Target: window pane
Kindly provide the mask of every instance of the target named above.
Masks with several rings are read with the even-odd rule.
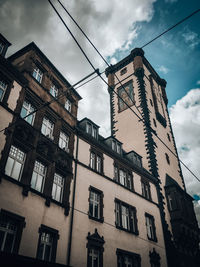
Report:
[[[51,256],[51,246],[47,245],[46,244],[45,251],[44,260],[49,261],[52,259],[50,258]]]
[[[8,158],[5,169],[5,174],[9,176],[11,176],[11,172],[14,164],[14,159],[13,159],[9,157]]]
[[[36,188],[34,188],[38,191],[41,191],[42,190],[42,186],[43,178],[42,176],[38,174],[37,179]]]
[[[13,170],[11,175],[12,177],[13,178],[17,180],[20,178],[21,168],[22,168],[22,164],[18,162],[15,162]]]
[[[34,172],[33,171],[31,183],[31,187],[35,189],[36,185],[36,182],[37,174]]]
[[[38,257],[39,259],[43,259],[43,255],[44,245],[43,243],[41,244],[40,245],[38,251]]]
[[[12,252],[14,243],[14,235],[9,233],[7,233],[4,247],[4,251],[7,252]]]
[[[61,187],[59,186],[57,186],[56,196],[56,200],[59,201],[61,200]]]

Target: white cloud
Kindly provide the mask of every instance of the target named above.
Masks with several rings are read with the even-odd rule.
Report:
[[[196,33],[192,31],[187,27],[185,27],[184,30],[183,34],[182,32],[182,37],[183,37],[186,44],[192,49],[193,49],[198,45],[200,44],[200,39],[197,33]]]
[[[26,0],[11,1],[0,0],[0,19],[1,29],[6,38],[13,43],[9,50],[9,54],[13,53],[33,40],[52,62],[69,81],[72,84],[76,82],[93,71],[73,40],[47,1],[34,0],[30,3]],[[123,1],[111,0],[110,1],[104,0],[76,0],[72,1],[61,1],[77,21],[98,49],[105,57],[109,56],[112,58],[116,50],[134,49],[130,47],[132,41],[137,35],[137,31],[135,23],[141,21],[150,21],[154,13],[153,4],[156,0],[127,0],[125,5]],[[110,122],[109,101],[109,96],[107,92],[107,86],[98,78],[91,83],[77,90],[83,98],[80,103],[80,107],[78,115],[80,119],[86,116],[90,118],[100,125],[101,133],[108,135]],[[63,18],[78,40],[95,67],[104,70],[106,66],[102,60],[74,25],[57,1],[52,0],[61,14]],[[114,57],[111,63],[115,63]]]
[[[180,158],[195,174],[199,179],[200,175],[200,166],[199,162],[200,148],[200,89],[192,89],[181,99],[177,101],[175,105],[170,108],[170,116],[172,124],[178,150]],[[200,196],[200,183],[196,179],[186,168],[182,166],[183,173],[188,193],[192,195],[196,195]],[[196,200],[195,207],[199,223],[200,221],[200,204]]]
[[[162,65],[161,66],[157,68],[157,71],[164,73],[162,74],[167,74],[169,71],[170,70],[166,67]]]

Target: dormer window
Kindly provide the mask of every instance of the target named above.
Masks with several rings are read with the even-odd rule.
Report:
[[[98,135],[98,130],[95,126],[88,122],[87,121],[86,127],[86,131],[90,136],[91,134],[93,138],[94,137],[96,140]]]
[[[114,140],[112,140],[112,150],[118,153],[119,154],[121,154],[121,144]]]
[[[58,95],[58,89],[53,83],[50,88],[50,94],[54,97],[56,98]]]
[[[130,160],[136,165],[140,167],[142,167],[142,157],[140,155],[133,151],[130,152],[126,154],[126,155],[129,160]]]
[[[43,72],[40,70],[42,69],[40,69],[36,66],[33,71],[32,75],[40,84],[42,82]]]
[[[68,98],[65,103],[65,109],[69,111],[70,112],[71,112],[71,108],[72,104],[70,100]]]

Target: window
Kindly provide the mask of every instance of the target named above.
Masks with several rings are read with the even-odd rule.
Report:
[[[49,227],[46,226],[42,224],[39,230],[40,235],[39,238],[37,254],[37,258],[43,260],[48,261],[55,262],[56,258],[57,242],[59,238],[58,231]]]
[[[69,111],[70,113],[71,111],[72,103],[67,99],[65,103],[65,109]]]
[[[167,198],[169,211],[174,211],[174,210],[178,209],[178,207],[176,197],[176,193],[177,195],[176,191],[172,192],[169,192],[171,193],[167,195]]]
[[[32,77],[33,76],[40,84],[42,82],[43,72],[37,67],[35,67],[33,71]]]
[[[169,133],[167,133],[167,137],[170,142],[171,140]]]
[[[126,251],[119,249],[118,248],[116,252],[117,256],[117,267],[140,267],[141,265],[141,259],[140,255],[135,253]]]
[[[86,132],[92,136],[93,137],[97,139],[98,135],[98,131],[97,127],[96,127],[90,123],[87,122],[86,125]]]
[[[156,242],[157,241],[156,234],[154,219],[154,217],[152,215],[145,213],[146,222],[147,234],[148,239]]]
[[[102,155],[101,155],[94,151],[91,151],[90,156],[90,167],[94,170],[100,173],[103,173],[103,159]]]
[[[141,180],[142,195],[143,196],[147,199],[151,200],[151,194],[150,185],[148,181]]]
[[[151,267],[158,267],[162,266],[160,264],[160,256],[156,251],[154,247],[152,253],[150,250],[149,253]]]
[[[69,136],[63,132],[61,130],[59,138],[59,147],[63,149],[68,152],[69,152]]]
[[[155,127],[157,127],[156,121],[153,117],[153,122]]]
[[[2,54],[4,49],[4,45],[0,42],[0,54]]]
[[[88,255],[88,265],[92,267],[99,267],[100,259],[100,255],[99,250],[92,248],[90,250],[89,248]]]
[[[116,226],[117,228],[131,232],[135,234],[138,234],[137,223],[136,212],[136,208],[129,205],[119,200],[115,200],[115,208]]]
[[[104,249],[103,246],[105,242],[103,237],[102,237],[98,234],[97,229],[95,229],[95,233],[91,235],[89,231],[87,238],[88,240],[87,246],[88,250],[88,252],[87,267],[103,267],[103,253]]]
[[[120,75],[124,75],[127,71],[127,68],[126,67],[124,68],[120,71]]]
[[[22,217],[4,210],[1,210],[0,215],[0,251],[4,251],[10,253],[18,253],[19,246],[21,238],[22,231],[24,226],[25,226],[24,221],[24,217]]]
[[[169,165],[170,165],[170,161],[169,156],[166,152],[165,154],[166,160]]]
[[[121,144],[116,141],[112,140],[112,150],[118,153],[119,154],[121,154]]]
[[[35,110],[33,106],[27,101],[25,100],[22,107],[21,111],[20,116],[26,120],[29,124],[33,125],[35,116],[35,113],[31,114],[32,115],[28,115],[31,113]]]
[[[64,183],[64,178],[60,175],[56,173],[55,172],[54,178],[52,190],[52,198],[57,201],[60,202],[62,202],[63,191]]]
[[[58,89],[53,83],[50,88],[50,94],[54,97],[56,98],[58,95]]]
[[[91,187],[89,189],[90,192],[89,197],[89,218],[97,220],[103,222],[103,192],[95,188]]]
[[[0,100],[1,102],[3,98],[6,90],[7,89],[7,85],[4,81],[0,80]]]
[[[114,179],[115,181],[132,190],[133,190],[133,181],[131,173],[124,169],[122,169],[116,165],[115,167],[114,165]]]
[[[32,188],[40,192],[42,192],[44,184],[46,173],[46,167],[40,162],[36,160],[35,163],[33,172],[32,176],[31,185]]]
[[[43,118],[42,126],[41,130],[42,134],[43,134],[53,140],[53,134],[54,124],[47,118]]]
[[[23,168],[25,160],[25,153],[18,148],[12,145],[10,149],[9,155],[7,161],[5,169],[5,174],[17,180],[20,180],[22,173]]]

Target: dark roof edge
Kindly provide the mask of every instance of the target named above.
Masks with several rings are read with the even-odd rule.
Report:
[[[47,57],[39,48],[34,42],[32,42],[30,43],[7,58],[10,61],[12,61],[18,57],[26,52],[32,50],[30,49],[34,49],[40,56],[44,58],[48,65],[50,65],[50,66],[60,79],[70,87],[71,85],[66,79],[60,72]],[[74,88],[71,88],[74,94],[81,100],[82,98],[77,92]]]
[[[2,39],[8,46],[8,48],[11,44],[12,45],[0,32],[0,39]]]

